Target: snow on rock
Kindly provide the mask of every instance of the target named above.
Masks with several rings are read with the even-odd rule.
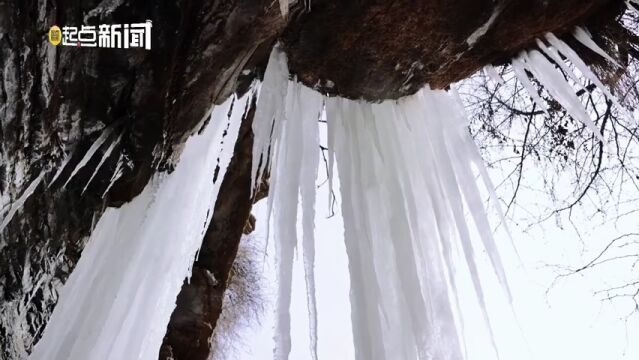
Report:
[[[356,357],[360,359],[464,359],[460,328],[456,325],[460,316],[455,293],[453,249],[462,249],[486,321],[480,276],[475,264],[475,252],[486,251],[498,278],[507,290],[506,279],[481,200],[473,169],[484,165],[468,132],[465,114],[453,94],[425,89],[410,97],[374,104],[337,98],[324,98],[324,108],[321,95],[289,80],[284,91],[282,82],[288,76],[283,55],[275,49],[264,80],[279,79],[270,88],[285,96],[284,102],[262,89],[261,97],[256,114],[263,111],[267,116],[255,117],[254,129],[261,129],[256,135],[254,162],[269,154],[270,174],[269,212],[274,214],[278,284],[275,359],[287,359],[290,351],[290,298],[293,254],[298,242],[298,199],[301,193],[304,261],[308,288],[312,347],[316,346],[316,312],[313,297],[313,264],[312,222],[314,199],[310,188],[314,185],[320,148],[317,142],[317,123],[324,109],[328,127],[329,178],[333,176],[333,165],[337,163],[342,200],[346,245],[349,261],[351,310]],[[472,241],[465,211],[469,213],[482,242],[480,248]]]
[[[153,178],[141,194],[120,208],[108,208],[97,224],[78,263],[61,292],[60,298],[40,341],[35,347],[30,359],[62,360],[137,359],[156,359],[176,298],[202,240],[202,227],[206,227],[209,220],[207,214],[213,209],[224,173],[231,159],[241,120],[249,94],[233,109],[239,109],[228,115],[233,99],[214,109],[211,122],[201,135],[193,136],[188,140],[175,171],[168,175],[160,174]],[[215,182],[213,175],[218,165],[220,175]]]
[[[489,31],[499,15],[500,15],[503,9],[503,5],[497,4],[491,15],[487,21],[483,25],[478,28],[467,38],[466,42],[471,49],[477,42],[481,38]]]

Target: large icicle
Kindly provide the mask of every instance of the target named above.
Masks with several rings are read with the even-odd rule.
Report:
[[[618,67],[622,69],[622,66],[593,41],[588,31],[582,27],[579,26],[574,29],[573,36],[584,45],[593,51],[606,59]]]
[[[201,243],[201,228],[207,225],[207,213],[213,209],[224,174],[230,161],[248,95],[234,107],[228,131],[224,136],[231,100],[214,109],[211,122],[202,134],[190,138],[173,173],[154,177],[140,195],[120,208],[108,208],[96,226],[76,267],[62,290],[60,298],[40,341],[29,358],[47,360],[156,359],[176,298]],[[221,168],[216,182],[212,180],[217,165]]]
[[[482,306],[482,289],[474,262],[476,244],[472,244],[462,209],[468,206],[499,279],[507,287],[504,273],[479,199],[472,167],[476,154],[468,153],[477,150],[466,145],[468,134],[454,98],[443,91],[424,90],[409,98],[375,104],[338,99],[327,99],[328,123],[334,128],[335,150],[342,192],[342,209],[352,286],[351,295],[353,328],[357,359],[419,358],[424,359],[462,359],[463,353],[455,318],[459,315],[454,293],[453,264],[449,248],[462,246]]]
[[[276,359],[287,359],[291,348],[290,329],[290,297],[294,251],[298,241],[297,234],[298,200],[301,196],[302,209],[303,253],[309,315],[311,357],[317,359],[317,316],[315,294],[314,265],[315,251],[314,236],[315,190],[319,161],[319,137],[318,122],[322,109],[322,96],[299,84],[288,80],[288,71],[285,55],[276,47],[271,54],[260,93],[253,125],[254,134],[252,184],[257,185],[263,173],[270,171],[270,184],[267,211],[267,223],[273,213],[275,221],[275,244],[277,263],[278,292],[275,340],[276,344],[274,353]]]
[[[253,191],[258,184],[264,171],[268,171],[267,165],[268,155],[270,149],[272,132],[275,130],[273,120],[282,116],[283,105],[286,97],[288,76],[288,69],[285,54],[275,49],[271,53],[262,84],[259,91],[259,97],[252,127],[254,138],[253,152],[252,175],[251,182]]]
[[[301,194],[302,208],[303,246],[311,338],[311,354],[316,359],[317,343],[317,320],[314,284],[314,219],[315,185],[319,157],[318,121],[323,99],[320,95],[304,88],[296,82],[288,82],[288,87],[284,111],[276,110],[282,114],[273,127],[273,141],[271,145],[272,166],[269,196],[269,212],[273,212],[275,219],[275,243],[277,263],[277,272],[279,284],[277,302],[275,359],[287,359],[290,351],[290,296],[292,276],[293,255],[297,242],[297,229],[298,199]],[[260,121],[271,122],[271,117],[264,117]]]
[[[474,172],[478,168],[483,183],[495,199],[492,185],[477,149],[468,133],[466,116],[455,94],[424,89],[415,95],[395,101],[387,101],[377,104],[327,97],[324,108],[327,120],[329,186],[332,192],[333,162],[337,160],[351,283],[351,311],[356,358],[361,359],[463,359],[464,353],[460,327],[464,326],[456,290],[454,250],[461,250],[484,317],[492,334],[476,260],[479,245],[472,237],[473,229],[467,224],[470,218],[499,280],[509,296],[507,281],[481,198]],[[317,168],[316,120],[320,103],[317,94],[292,81],[287,81],[288,72],[284,55],[276,49],[271,55],[256,114],[254,156],[253,185],[265,170],[266,158],[272,169],[268,211],[274,213],[279,283],[275,359],[286,359],[290,350],[290,323],[289,312],[293,254],[297,241],[298,195],[302,194],[302,219],[304,257],[310,313],[312,353],[315,357],[315,306],[313,298],[313,231],[314,198],[311,194]],[[536,50],[521,53],[512,63],[516,76],[541,109],[547,111],[547,106],[528,77],[527,71],[534,75],[553,97],[576,119],[582,122],[602,141],[602,136],[569,84],[546,57]],[[561,57],[561,53],[587,78],[618,104],[612,95],[569,46],[549,33],[546,38],[550,46],[539,40],[537,45],[549,58],[556,62],[578,86],[581,81]],[[594,51],[600,52],[578,30],[576,36]],[[484,70],[497,83],[501,79],[491,66]]]
[[[377,104],[334,98],[325,98],[325,113],[327,118],[329,178],[333,178],[333,158],[337,161],[351,283],[351,311],[356,357],[360,359],[463,359],[464,353],[459,329],[460,311],[456,295],[454,249],[462,248],[484,315],[487,320],[479,273],[474,263],[478,246],[488,254],[498,278],[507,290],[506,279],[478,191],[473,168],[479,167],[482,177],[486,174],[467,130],[467,122],[456,98],[445,92],[426,89],[409,98]],[[269,154],[271,166],[269,209],[274,213],[278,284],[275,359],[286,359],[290,350],[290,321],[289,314],[293,253],[297,241],[298,195],[302,196],[302,221],[304,258],[308,289],[311,330],[311,346],[315,347],[312,259],[312,221],[314,196],[310,195],[316,179],[319,145],[317,141],[317,122],[322,104],[320,95],[290,80],[285,92],[281,84],[287,74],[270,74],[279,81],[277,93],[286,95],[285,105],[262,90],[270,98],[260,99],[257,111],[266,114],[253,126],[261,134],[254,148],[254,160]],[[464,210],[469,211],[480,236],[481,245],[471,239]],[[285,59],[275,50],[268,68],[286,71]]]
[[[314,235],[315,229],[314,225],[316,194],[316,185],[319,163],[318,151],[319,147],[319,134],[318,121],[322,107],[322,97],[305,87],[301,87],[298,100],[300,112],[296,120],[301,122],[302,129],[303,153],[302,165],[300,169],[300,192],[302,203],[303,249],[303,256],[307,294],[307,304],[309,311],[309,321],[311,341],[311,354],[314,360],[317,360],[317,316],[315,286],[315,239]]]

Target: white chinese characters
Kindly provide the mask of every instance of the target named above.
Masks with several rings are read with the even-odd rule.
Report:
[[[65,46],[86,47],[113,48],[121,49],[138,48],[151,49],[151,36],[152,22],[148,19],[145,23],[121,24],[102,24],[95,26],[82,25],[80,28],[76,27],[66,26],[62,27],[62,40],[61,44]]]

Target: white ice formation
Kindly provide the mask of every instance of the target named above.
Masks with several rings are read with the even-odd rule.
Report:
[[[156,359],[179,291],[201,244],[203,231],[207,227],[224,174],[232,156],[242,116],[250,94],[236,101],[231,117],[227,115],[233,99],[214,109],[210,123],[202,134],[193,136],[188,140],[177,167],[171,175],[159,175],[150,182],[140,195],[120,208],[108,208],[97,224],[77,265],[63,288],[60,298],[41,339],[29,359],[57,360]],[[221,169],[215,183],[212,177],[218,165]]]
[[[290,317],[289,313],[293,251],[298,241],[296,233],[298,198],[302,198],[302,215],[307,284],[312,284],[312,253],[306,238],[312,234],[312,225],[304,222],[314,214],[312,202],[306,203],[305,190],[314,186],[318,155],[317,130],[319,116],[324,106],[327,115],[330,173],[336,160],[340,179],[346,243],[349,259],[352,318],[357,359],[429,358],[442,359],[462,359],[462,348],[456,323],[457,315],[452,250],[457,246],[463,251],[479,300],[483,304],[482,288],[475,264],[475,252],[464,212],[469,211],[486,250],[503,285],[507,288],[506,280],[478,190],[474,169],[483,169],[483,163],[467,129],[467,120],[455,97],[447,92],[425,89],[410,97],[378,104],[327,97],[288,80],[285,56],[275,49],[267,69],[254,124],[256,159],[269,157],[270,169],[259,167],[254,170],[253,184],[265,170],[271,173],[268,213],[274,213],[279,289],[277,306],[275,359],[286,359],[290,351]],[[315,324],[316,314],[312,307],[310,324]],[[308,298],[314,299],[313,287],[308,286]],[[312,344],[316,344],[316,333],[311,329]],[[483,179],[489,185],[485,170],[480,172]]]

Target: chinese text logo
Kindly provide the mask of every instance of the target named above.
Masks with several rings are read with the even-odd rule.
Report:
[[[123,24],[113,24],[115,25],[101,24],[97,26],[82,25],[80,28],[76,27],[65,26],[61,29],[57,26],[51,27],[48,34],[50,43],[54,45],[62,44],[64,46],[87,47],[114,48],[122,49],[135,48],[143,48],[147,50],[151,50],[151,34],[152,22],[148,19],[145,23]]]

